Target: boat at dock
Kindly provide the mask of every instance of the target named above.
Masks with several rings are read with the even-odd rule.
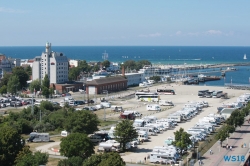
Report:
[[[199,74],[198,77],[199,82],[211,81],[220,80],[221,78],[222,77],[216,76],[209,76],[201,74]]]

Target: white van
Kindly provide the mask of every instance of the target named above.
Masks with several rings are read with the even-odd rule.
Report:
[[[159,100],[159,105],[164,106],[174,106],[173,102],[172,101],[164,100]]]
[[[90,134],[89,137],[90,141],[94,143],[98,143],[103,141],[102,140],[101,136],[96,135],[94,134]]]
[[[123,110],[122,106],[120,106],[112,105],[111,107],[111,111],[118,112],[122,112]]]
[[[105,107],[108,108],[112,107],[111,106],[111,103],[107,102],[101,102],[100,104]]]
[[[63,137],[67,137],[69,135],[69,131],[68,133],[65,129],[64,131],[61,131],[61,136]]]
[[[64,100],[67,102],[74,101],[74,100],[71,96],[67,96],[67,98],[66,96]]]
[[[151,111],[161,111],[161,109],[159,105],[157,104],[151,104],[146,106],[146,110]]]

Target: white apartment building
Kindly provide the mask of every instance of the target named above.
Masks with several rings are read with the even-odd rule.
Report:
[[[47,41],[45,51],[44,53],[43,51],[41,56],[39,56],[35,57],[32,67],[32,80],[36,80],[37,79],[42,80],[45,76],[47,73],[50,80],[50,83],[54,83],[55,84],[60,83],[64,83],[69,80],[68,79],[69,64],[68,59],[67,57],[63,55],[63,53],[51,51],[51,43],[48,43]]]

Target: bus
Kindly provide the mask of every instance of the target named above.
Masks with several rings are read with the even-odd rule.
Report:
[[[153,102],[158,102],[160,99],[158,95],[152,94],[154,95],[142,95],[138,96],[138,100],[140,101]]]
[[[213,94],[213,98],[219,98],[223,95],[223,91],[214,91]]]
[[[170,95],[175,95],[175,91],[172,89],[157,89],[157,91],[155,91],[159,94]]]
[[[205,95],[209,90],[199,90],[198,93],[199,98],[200,97],[204,97]]]
[[[135,95],[136,99],[137,98],[142,95],[159,95],[157,93],[145,92],[136,92]]]

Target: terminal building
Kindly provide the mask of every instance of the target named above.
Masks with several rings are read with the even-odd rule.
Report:
[[[59,52],[55,52],[51,51],[51,43],[48,43],[47,41],[45,51],[44,53],[43,51],[41,56],[36,56],[32,65],[32,80],[37,80],[35,79],[43,80],[46,74],[47,74],[50,80],[50,84],[53,84],[64,83],[68,81],[68,77],[69,65],[68,59],[64,54]]]

